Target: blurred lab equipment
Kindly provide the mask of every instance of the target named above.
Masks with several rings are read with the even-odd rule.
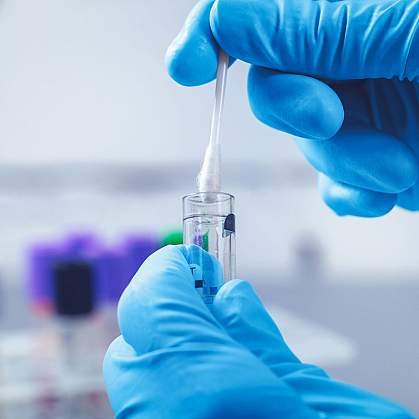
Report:
[[[173,230],[167,232],[163,235],[162,242],[162,246],[171,245],[169,244],[175,245],[182,244],[183,242],[183,231],[181,230]]]
[[[312,281],[322,281],[327,280],[327,273],[325,257],[321,242],[316,235],[309,231],[304,231],[299,234],[294,243],[294,253],[295,257],[293,263],[295,271],[295,277],[304,282],[308,283]]]
[[[102,384],[102,361],[106,348],[119,333],[116,316],[116,305],[123,291],[139,267],[150,254],[163,245],[177,244],[182,232],[174,228],[164,234],[145,232],[133,232],[124,236],[113,244],[107,244],[95,232],[75,230],[55,240],[38,240],[29,247],[27,254],[27,289],[34,320],[33,328],[0,335],[0,414],[2,419],[13,419],[20,417],[25,419],[60,418],[104,419],[112,416]]]
[[[142,233],[144,234],[133,235],[126,237],[123,243],[123,247],[128,255],[129,268],[128,269],[128,277],[130,281],[146,258],[156,250],[160,247],[161,243],[157,235],[149,233]],[[124,289],[127,284],[129,283],[125,283]],[[171,244],[169,241],[167,244]]]
[[[31,246],[28,252],[28,288],[30,292],[30,296],[34,309],[41,312],[51,310],[53,272],[57,264],[68,262],[82,262],[88,264],[92,270],[94,278],[92,285],[95,301],[99,304],[110,302],[116,304],[121,294],[140,266],[149,255],[162,246],[170,244],[179,244],[179,240],[182,236],[182,232],[175,229],[159,238],[159,234],[146,232],[126,235],[119,243],[112,246],[105,245],[98,237],[91,233],[73,232],[57,242],[38,242]]]

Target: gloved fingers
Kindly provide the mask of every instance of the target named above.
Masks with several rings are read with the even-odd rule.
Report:
[[[225,343],[231,341],[214,318],[198,294],[195,288],[195,282],[190,269],[188,258],[196,251],[201,251],[204,257],[211,257],[196,246],[168,246],[151,255],[143,264],[121,297],[118,308],[118,315],[121,332],[126,342],[132,346],[138,354],[174,347],[181,347],[185,345]]]
[[[344,126],[335,137],[327,141],[310,141],[302,139],[295,140],[298,146],[312,166],[325,175],[336,181],[368,190],[390,194],[397,194],[406,190],[413,186],[417,182],[419,163],[415,154],[409,146],[391,135],[371,128],[355,127],[348,127]]]
[[[346,184],[332,179],[323,174],[319,174],[318,186],[322,197],[326,204],[338,215],[342,216],[349,215],[361,217],[378,217],[387,214],[396,205],[398,197],[397,194],[391,194],[373,191]]]
[[[227,53],[241,60],[260,66],[283,71],[333,79],[388,78],[396,77],[413,80],[419,78],[417,62],[419,45],[419,34],[416,29],[419,10],[419,2],[385,2],[378,0],[365,2],[345,0],[320,2],[315,0],[217,0],[211,11],[211,29],[216,40]]]
[[[213,314],[233,339],[242,345],[255,355],[277,375],[283,383],[292,388],[302,399],[307,407],[318,413],[318,418],[374,418],[378,417],[387,418],[410,418],[409,414],[399,407],[368,392],[346,384],[331,380],[323,370],[315,366],[300,363],[285,343],[278,329],[250,284],[244,281],[234,280],[227,283],[221,288],[214,301]],[[296,411],[289,416],[278,417],[299,417]]]
[[[267,366],[276,373],[281,364],[286,363],[293,363],[300,364],[300,362],[288,347],[275,323],[252,287],[248,282],[241,280],[232,280],[222,286],[215,298],[213,306],[213,314],[218,321],[232,338],[250,351],[255,355]]]
[[[196,86],[204,84],[215,79],[218,65],[218,54],[219,48],[211,32],[209,21],[210,10],[213,4],[214,0],[201,0],[190,13],[181,31],[172,42],[167,51],[166,56],[166,65],[169,75],[177,82],[186,86]],[[230,66],[235,60],[230,58]]]
[[[262,122],[276,129],[301,137],[319,140],[327,139],[335,135],[341,127],[344,117],[343,106],[335,91],[323,82],[308,76],[282,73],[257,66],[252,66],[249,73],[248,82],[248,94],[251,108],[256,117]]]

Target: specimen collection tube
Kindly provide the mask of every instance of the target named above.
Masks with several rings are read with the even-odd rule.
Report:
[[[199,246],[192,251],[190,264],[195,280],[195,287],[207,304],[211,304],[213,299],[219,288],[224,282],[233,279],[235,275],[235,230],[234,197],[229,194],[218,192],[199,192],[194,194],[188,195],[183,198],[183,224],[184,244],[189,245],[193,244]],[[218,260],[219,264],[215,263],[214,259]],[[202,252],[202,248],[207,252]]]

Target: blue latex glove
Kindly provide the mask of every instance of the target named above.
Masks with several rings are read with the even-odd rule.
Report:
[[[248,89],[250,104],[255,116],[269,126],[299,137],[297,144],[311,164],[320,172],[319,183],[321,194],[328,205],[339,215],[378,216],[388,213],[396,204],[411,210],[419,210],[418,160],[419,142],[419,0],[335,0],[219,0],[215,2],[204,0],[195,7],[181,32],[169,48],[167,56],[167,64],[170,75],[181,84],[192,86],[206,83],[214,78],[217,64],[217,43],[231,56],[252,64],[249,76]]]
[[[104,373],[109,396],[117,418],[166,419],[207,419],[350,418],[412,418],[410,414],[393,404],[360,389],[331,380],[324,371],[317,367],[301,363],[288,348],[280,333],[251,286],[246,281],[234,280],[224,285],[215,298],[211,312],[197,294],[189,265],[191,247],[170,246],[160,250],[147,259],[123,295],[118,309],[119,321],[122,335],[112,343],[105,358]]]

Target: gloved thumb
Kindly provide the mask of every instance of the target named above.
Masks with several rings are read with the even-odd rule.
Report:
[[[143,264],[120,299],[118,310],[118,316],[121,333],[126,342],[134,348],[137,354],[171,348],[180,348],[197,344],[204,345],[208,343],[215,344],[228,344],[232,341],[224,332],[198,294],[195,288],[195,283],[188,260],[197,247],[175,246],[168,246],[159,250],[148,258]],[[211,257],[206,252],[202,256]]]
[[[254,289],[248,282],[241,280],[233,280],[223,285],[215,298],[213,306],[213,314],[215,317],[233,339],[244,346],[255,355],[266,365],[275,371],[278,364],[287,363],[300,363],[299,361],[289,348],[283,338],[278,328],[261,301],[257,295]]]
[[[330,1],[302,0],[217,0],[212,8],[211,15],[211,29],[216,40],[225,51],[232,56],[255,65],[285,72],[303,74],[323,78],[336,79],[393,78],[419,80],[419,1],[374,0],[365,2],[346,0]]]

